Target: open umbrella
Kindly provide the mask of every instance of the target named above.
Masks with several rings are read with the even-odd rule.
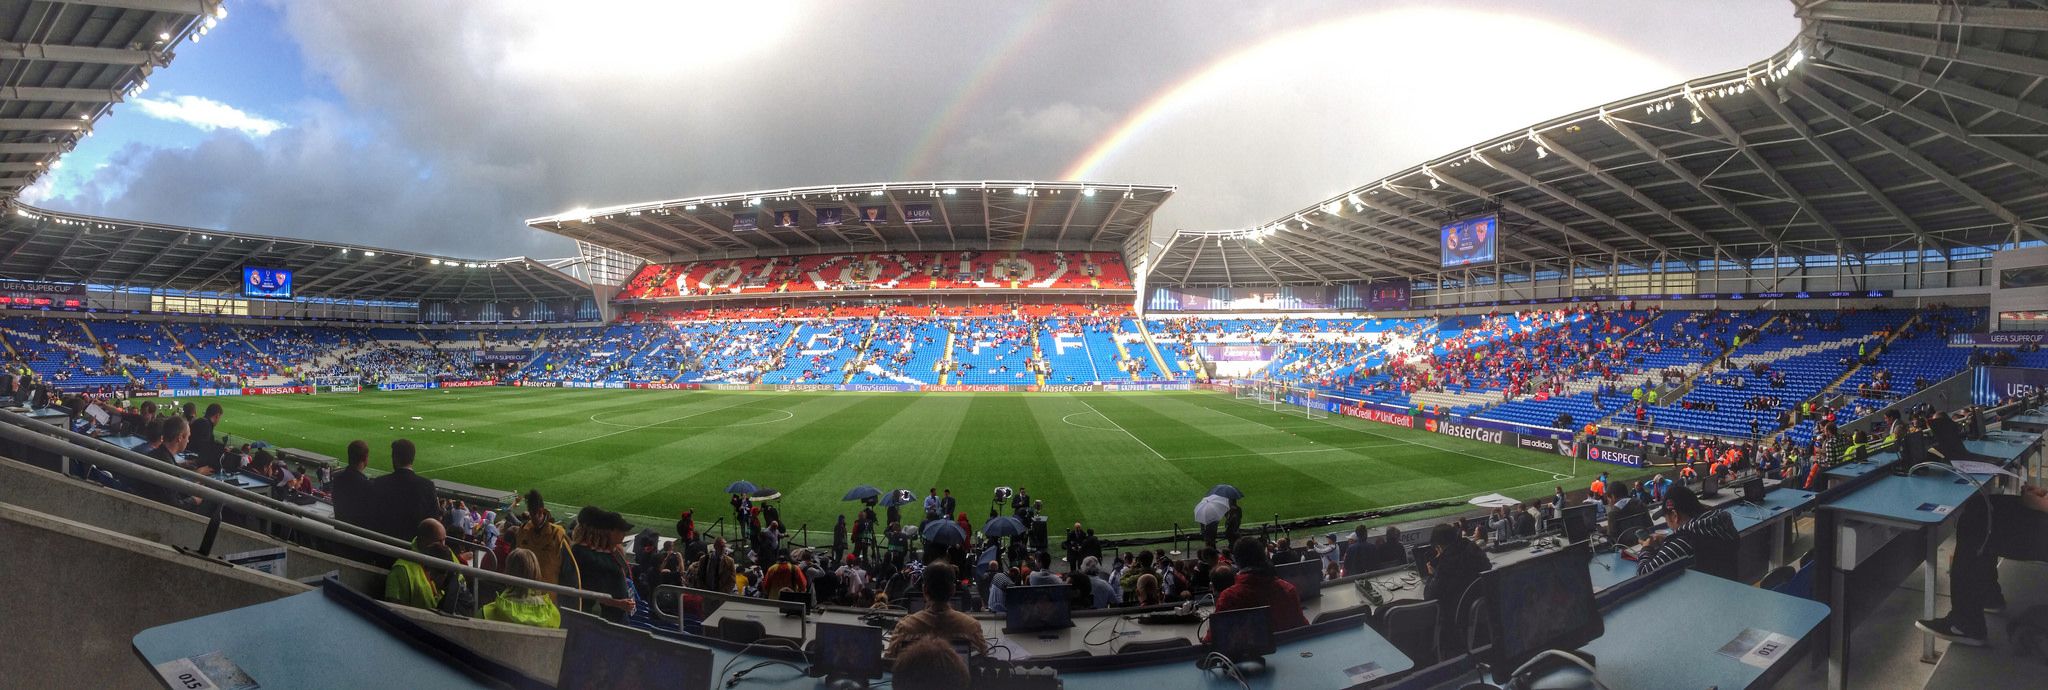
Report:
[[[1242,491],[1230,484],[1218,484],[1213,487],[1209,493],[1212,496],[1217,496],[1231,500],[1241,500],[1245,497]]]
[[[768,487],[759,487],[750,495],[754,500],[761,501],[767,501],[778,500],[782,498],[781,494],[778,490]]]
[[[1221,521],[1230,509],[1229,499],[1215,495],[1210,495],[1202,498],[1194,508],[1194,518],[1196,523],[1202,525],[1213,524]]]
[[[752,494],[760,488],[751,482],[744,480],[732,482],[724,491],[729,494]]]
[[[881,504],[885,507],[891,507],[905,505],[912,503],[916,501],[915,495],[909,489],[897,489],[884,497]]]
[[[862,484],[851,489],[843,496],[842,501],[859,501],[879,497],[882,492],[877,488],[870,485]]]
[[[924,540],[929,543],[947,546],[963,545],[966,541],[967,536],[957,523],[946,520],[935,520],[923,526],[922,535]]]
[[[1016,517],[1006,515],[990,519],[982,530],[984,535],[1001,538],[1024,535],[1028,531],[1026,525]]]

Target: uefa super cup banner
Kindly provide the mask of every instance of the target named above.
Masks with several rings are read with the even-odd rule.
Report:
[[[1985,366],[1977,368],[1974,373],[1971,398],[1975,404],[1988,406],[1995,405],[2010,399],[2029,396],[2048,388],[2048,369]]]

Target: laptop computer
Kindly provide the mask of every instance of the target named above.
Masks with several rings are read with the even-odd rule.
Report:
[[[808,672],[811,676],[825,678],[829,680],[844,679],[863,681],[882,677],[884,670],[883,653],[883,632],[880,628],[864,625],[848,625],[820,622],[815,625],[817,649]]]
[[[607,622],[601,618],[565,608],[559,613],[566,636],[557,687],[563,690],[610,690],[616,688],[682,688],[686,690],[709,690],[714,669],[714,657],[711,649],[655,636],[649,632]]]
[[[1276,651],[1272,621],[1268,606],[1214,612],[1208,619],[1209,633],[1209,651],[1228,657],[1235,665],[1258,660]]]
[[[1002,632],[1009,634],[1063,630],[1073,627],[1069,598],[1072,588],[1063,584],[1058,585],[1016,586],[1005,589],[1006,624]]]

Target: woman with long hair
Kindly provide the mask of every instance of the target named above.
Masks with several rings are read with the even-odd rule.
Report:
[[[623,623],[635,608],[627,577],[627,559],[623,542],[632,527],[620,514],[587,505],[580,511],[576,521],[568,555],[563,561],[559,575],[559,582],[582,589],[608,594],[608,599],[572,599],[566,602],[584,612],[599,615],[613,622]]]
[[[560,612],[547,593],[526,587],[508,586],[498,593],[497,599],[483,607],[482,615],[484,619],[548,628],[560,628]],[[523,548],[516,548],[511,551],[505,563],[505,574],[538,581],[539,564],[533,551]]]

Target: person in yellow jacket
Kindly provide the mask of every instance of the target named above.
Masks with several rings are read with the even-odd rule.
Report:
[[[496,599],[482,608],[482,619],[547,628],[560,628],[560,612],[547,592],[520,587],[507,587],[500,591]],[[524,548],[518,548],[511,551],[506,560],[505,574],[532,580],[539,580],[540,569],[534,552]]]
[[[567,533],[562,526],[554,521],[537,489],[532,489],[524,496],[526,519],[514,532],[514,543],[533,554],[538,570],[533,579],[554,584],[559,583],[559,569],[568,549]],[[549,593],[544,595],[552,599],[553,595]]]
[[[394,563],[387,577],[384,599],[388,602],[427,609],[436,609],[445,593],[461,585],[460,575],[450,570],[439,569],[429,570],[417,562],[407,559],[399,559]],[[419,522],[417,534],[411,545],[415,552],[434,558],[456,562],[455,555],[445,542],[445,529],[437,519],[428,518]]]

